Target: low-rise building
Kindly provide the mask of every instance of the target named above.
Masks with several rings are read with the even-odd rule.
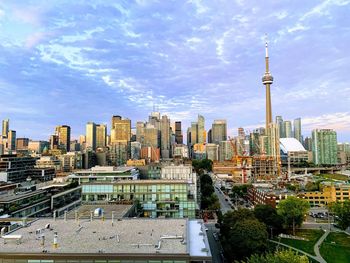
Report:
[[[285,189],[274,189],[273,185],[268,183],[264,183],[260,184],[253,184],[251,188],[248,189],[248,197],[249,201],[256,205],[260,204],[265,205],[270,205],[275,208],[277,207],[279,202],[282,200],[286,199],[290,196],[294,196],[296,194],[293,192],[289,191]]]
[[[349,200],[350,196],[350,184],[348,183],[340,183],[326,182],[322,182],[320,185],[320,191],[313,191],[300,193],[298,196],[307,200],[312,207],[325,206],[333,202],[342,202],[346,200]]]
[[[166,217],[181,218],[186,217],[191,218],[195,218],[195,213],[197,206],[196,193],[192,191],[191,187],[187,180],[121,180],[116,182],[84,183],[82,188],[83,202],[101,202],[101,203],[125,200],[129,201],[131,200],[140,202],[144,211],[144,217]]]
[[[124,219],[118,220],[114,219],[85,221],[82,225],[80,221],[57,219],[42,219],[27,223],[26,227],[20,228],[2,237],[5,243],[0,245],[0,258],[5,262],[21,262],[25,263],[38,262],[64,262],[87,263],[97,262],[102,263],[128,263],[133,262],[158,263],[162,262],[171,263],[202,263],[213,262],[207,235],[203,221],[199,220],[175,219]]]
[[[44,215],[52,215],[52,213],[62,214],[64,211],[72,209],[81,203],[81,186],[77,186],[69,184],[65,184],[61,185],[57,184],[52,184],[39,189],[38,190],[36,185],[28,186],[27,183],[25,187],[20,187],[2,194],[0,198],[0,216],[19,217],[36,217]]]

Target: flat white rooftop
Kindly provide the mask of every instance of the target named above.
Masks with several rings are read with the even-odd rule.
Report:
[[[68,254],[72,253],[87,254],[99,254],[103,253],[114,254],[160,254],[185,255],[205,257],[211,257],[209,245],[202,221],[198,220],[176,219],[130,219],[114,220],[113,227],[111,219],[103,221],[100,219],[78,221],[58,219],[55,221],[52,219],[39,219],[28,226],[19,229],[11,233],[10,235],[22,236],[20,242],[10,239],[6,241],[6,245],[1,239],[0,254],[17,253],[39,254],[43,252],[51,254]],[[55,232],[57,233],[58,247],[54,248],[53,244]],[[42,235],[46,236],[44,245],[42,245]]]

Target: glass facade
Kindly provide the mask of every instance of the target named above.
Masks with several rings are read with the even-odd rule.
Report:
[[[147,183],[143,184],[138,183],[134,183],[131,181],[125,181],[122,185],[121,183],[115,184],[95,184],[83,185],[83,202],[102,201],[137,200],[142,204],[145,217],[158,217],[160,216],[176,218],[184,218],[182,217],[194,218],[195,214],[196,204],[195,200],[189,198],[189,187],[187,183],[155,183],[151,184]]]

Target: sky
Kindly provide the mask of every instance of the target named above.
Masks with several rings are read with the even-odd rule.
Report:
[[[313,128],[332,128],[338,131],[338,141],[350,141],[350,0],[283,0],[262,1],[258,0],[191,0],[187,1],[175,0],[130,0],[54,1],[2,0],[0,6],[0,119],[10,118],[10,129],[17,130],[17,137],[28,137],[34,139],[47,139],[57,125],[71,125],[73,138],[85,133],[85,124],[90,121],[110,125],[111,115],[119,115],[132,120],[132,127],[139,121],[146,120],[154,107],[173,121],[182,121],[184,133],[192,120],[196,121],[198,114],[204,115],[207,129],[215,119],[227,119],[229,134],[236,135],[238,127],[244,127],[248,132],[265,124],[265,89],[261,80],[265,70],[265,33],[269,40],[270,70],[275,79],[271,89],[273,116],[282,115],[286,121],[302,117],[302,133],[307,136]]]

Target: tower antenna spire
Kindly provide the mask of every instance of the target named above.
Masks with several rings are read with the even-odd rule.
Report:
[[[268,129],[270,123],[272,123],[272,116],[271,101],[270,86],[273,82],[273,78],[269,71],[269,64],[268,45],[268,41],[267,34],[265,34],[265,56],[266,70],[264,76],[263,75],[262,81],[266,88],[266,129]]]

